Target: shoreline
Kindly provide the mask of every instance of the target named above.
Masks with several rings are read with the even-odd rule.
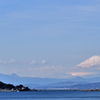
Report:
[[[100,91],[100,89],[38,89],[40,90],[36,90],[39,91]]]
[[[100,91],[100,89],[69,89],[71,90],[67,89],[43,89],[45,90],[39,89],[40,90],[36,89],[38,90],[29,90],[29,93],[30,92],[41,91]],[[23,91],[17,90],[13,90],[1,89],[0,92],[28,92],[28,91]]]

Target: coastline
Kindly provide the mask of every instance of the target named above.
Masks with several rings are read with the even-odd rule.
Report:
[[[5,89],[1,89],[0,92],[24,92],[31,91],[29,92],[36,91],[86,91],[84,92],[88,91],[86,92],[91,91],[100,91],[100,89],[77,89],[68,90],[66,89],[67,90],[64,89],[59,90],[61,89],[57,90],[59,89],[54,90],[52,89],[53,90],[49,89],[51,90],[47,89],[41,90],[43,89],[37,90],[29,90],[25,91],[21,90],[11,90]]]
[[[39,89],[41,90],[36,90],[39,91],[100,91],[100,89]]]

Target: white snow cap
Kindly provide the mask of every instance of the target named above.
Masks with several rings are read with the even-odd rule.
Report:
[[[88,68],[95,65],[100,65],[100,56],[96,55],[94,56],[93,56],[90,58],[79,64],[76,66],[87,67]]]

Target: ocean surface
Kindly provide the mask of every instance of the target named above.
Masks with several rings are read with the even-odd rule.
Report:
[[[0,100],[100,100],[100,92],[90,92],[76,91],[36,91],[34,92],[0,92]]]

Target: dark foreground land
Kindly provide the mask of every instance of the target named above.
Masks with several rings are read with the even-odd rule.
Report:
[[[22,86],[24,85],[19,85],[15,86],[11,84],[7,84],[0,81],[0,90],[1,92],[6,91],[37,91],[35,89],[31,89],[27,87]]]

